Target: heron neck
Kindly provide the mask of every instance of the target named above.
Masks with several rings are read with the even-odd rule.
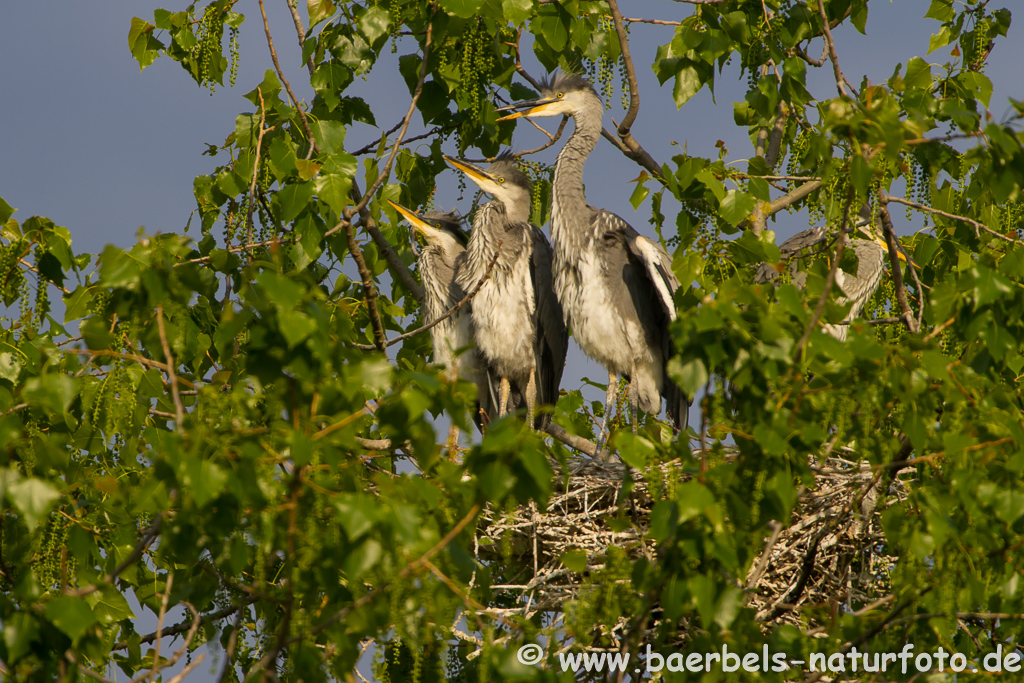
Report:
[[[584,195],[583,182],[583,169],[587,158],[596,146],[601,130],[601,115],[603,111],[598,103],[597,109],[589,108],[578,111],[573,114],[575,126],[574,132],[557,157],[553,185],[552,216],[552,239],[556,245],[560,242],[567,245],[571,237],[580,235],[589,226],[589,208]]]

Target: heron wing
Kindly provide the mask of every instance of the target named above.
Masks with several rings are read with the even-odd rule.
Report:
[[[596,218],[602,224],[603,232],[606,238],[615,233],[621,234],[624,245],[632,257],[641,264],[648,280],[655,290],[660,304],[670,320],[675,320],[676,312],[673,295],[680,283],[672,270],[670,257],[660,244],[640,234],[622,218],[608,211],[600,210]]]
[[[680,284],[671,267],[671,259],[660,244],[640,234],[622,218],[608,211],[601,210],[594,216],[606,244],[620,241],[626,257],[635,267],[632,276],[643,279],[653,291],[646,296],[653,296],[660,305],[652,307],[658,311],[650,320],[654,310],[636,311],[646,326],[652,326],[651,331],[655,340],[660,340],[663,358],[667,360],[674,352],[668,324],[677,316],[673,296]],[[669,378],[666,369],[662,395],[666,400],[667,416],[680,430],[687,426],[689,400],[679,387]],[[639,283],[630,286],[631,275],[625,273],[627,289],[635,288]]]
[[[568,344],[568,332],[565,324],[563,310],[554,292],[552,270],[553,253],[551,245],[539,227],[531,224],[529,230],[531,249],[531,277],[535,301],[533,321],[536,332],[534,347],[538,404],[554,405],[558,398],[561,378],[564,370]],[[550,419],[550,415],[538,416],[537,428],[542,429]]]

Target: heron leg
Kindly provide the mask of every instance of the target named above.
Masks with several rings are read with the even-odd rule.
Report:
[[[536,392],[535,368],[531,368],[526,389],[527,419],[527,423],[532,429],[534,426],[534,414],[536,402]]]
[[[604,409],[604,413],[596,446],[597,455],[599,459],[606,459],[606,456],[602,456],[601,451],[605,447],[609,434],[609,419],[613,406],[618,387],[618,378],[617,374],[613,372],[609,372],[608,384]]]
[[[507,377],[502,376],[499,385],[499,408],[498,413],[499,417],[503,417],[507,411],[507,406],[510,389],[510,384]]]
[[[638,391],[636,379],[637,374],[635,361],[631,369],[631,376],[629,386],[629,398],[631,409],[631,422],[633,435],[637,435],[638,405]]]

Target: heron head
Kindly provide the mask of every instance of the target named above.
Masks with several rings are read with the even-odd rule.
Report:
[[[866,214],[862,211],[861,216],[854,226],[853,235],[854,238],[869,240],[880,246],[886,254],[889,249],[888,242],[884,239],[884,235],[877,224],[872,218],[869,211]],[[897,249],[896,256],[901,260],[905,262],[910,263],[902,250]]]
[[[554,75],[540,83],[540,97],[532,100],[521,101],[496,110],[505,111],[515,110],[513,113],[498,119],[498,122],[523,117],[548,117],[574,114],[596,104],[600,107],[600,99],[590,82],[578,74],[567,73]]]
[[[454,213],[448,213],[437,211],[429,211],[418,214],[388,199],[389,204],[412,225],[418,236],[429,245],[442,247],[446,252],[453,253],[464,249],[467,243],[467,237]]]
[[[531,196],[532,183],[529,178],[517,165],[513,156],[505,152],[485,169],[470,163],[445,156],[447,162],[465,174],[482,190],[501,202],[505,207],[507,214],[514,220],[528,220],[532,203]]]

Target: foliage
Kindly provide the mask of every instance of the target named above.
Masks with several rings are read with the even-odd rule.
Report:
[[[497,123],[496,104],[535,96],[518,67],[520,45],[530,45],[543,67],[589,71],[604,95],[635,101],[615,3],[568,0],[390,0],[389,4],[308,0],[309,33],[299,30],[314,99],[299,104],[275,67],[246,96],[253,107],[225,125],[226,143],[209,149],[212,169],[194,180],[200,236],[161,234],[97,255],[73,253],[72,231],[38,216],[19,222],[0,199],[2,296],[10,315],[0,330],[1,661],[20,681],[80,677],[79,668],[132,675],[163,666],[133,604],[162,615],[166,605],[187,604],[177,635],[196,625],[188,650],[204,645],[228,661],[225,681],[276,671],[283,680],[346,678],[373,639],[378,677],[391,680],[571,680],[557,665],[556,650],[616,647],[607,630],[620,616],[632,621],[624,643],[634,655],[684,641],[692,651],[786,651],[794,660],[862,645],[877,653],[948,648],[974,659],[997,646],[1015,647],[1024,594],[1018,549],[1024,540],[1024,422],[1019,378],[1024,367],[1024,290],[1022,101],[1009,121],[992,120],[985,59],[1009,33],[1010,12],[979,1],[933,0],[926,15],[936,26],[930,50],[953,48],[946,64],[912,58],[883,83],[851,85],[841,76],[841,45],[820,61],[808,55],[842,25],[865,31],[868,0],[726,2],[684,8],[651,67],[680,107],[728,68],[747,76],[747,96],[733,105],[735,123],[749,129],[753,151],[745,174],[719,159],[645,151],[626,125],[615,131],[621,150],[643,167],[633,201],[652,199],[652,222],[661,235],[667,197],[682,203],[669,242],[680,282],[672,377],[700,398],[702,420],[687,438],[648,418],[635,438],[622,428],[615,442],[636,476],[656,492],[647,535],[658,544],[657,563],[611,547],[599,571],[571,552],[562,562],[595,591],[564,606],[565,620],[520,609],[526,597],[496,587],[524,570],[507,554],[487,565],[471,557],[477,514],[545,504],[555,487],[551,462],[577,457],[559,441],[547,443],[511,418],[495,424],[463,453],[439,440],[432,417],[445,412],[465,431],[474,388],[431,365],[428,335],[413,336],[388,358],[380,342],[419,325],[410,235],[384,199],[416,207],[431,204],[444,145],[493,157],[511,138],[514,123]],[[878,603],[801,605],[798,627],[757,620],[742,591],[775,523],[790,526],[798,497],[815,485],[815,463],[838,449],[890,480],[907,479],[908,499],[883,514],[888,554],[901,556]],[[837,259],[822,258],[809,268],[806,287],[752,285],[753,267],[779,258],[766,220],[781,211],[807,208],[841,240],[861,205],[885,215],[901,203],[928,223],[903,244],[916,265],[887,280],[866,310],[896,323],[853,322],[846,344],[819,331],[818,320],[840,324],[847,311],[827,295]],[[131,20],[128,46],[142,69],[163,56],[179,63],[204,88],[234,82],[242,15],[231,0]],[[382,120],[380,143],[356,150],[345,139],[354,121],[377,125],[379,117],[357,93],[363,77],[397,65],[430,136],[416,149],[400,145],[407,129]],[[579,392],[564,392],[555,419],[573,434],[593,438],[593,419]],[[550,211],[550,167],[530,161],[537,221]],[[515,660],[520,644],[544,643],[549,668],[529,668]],[[809,90],[808,66],[834,72],[836,94]],[[692,481],[663,480],[661,465],[673,461]],[[654,642],[640,642],[649,614],[659,619]],[[53,292],[63,294],[64,321],[51,317]],[[792,680],[795,670],[758,675]],[[477,639],[456,639],[453,623]],[[624,513],[609,525],[637,524]]]

